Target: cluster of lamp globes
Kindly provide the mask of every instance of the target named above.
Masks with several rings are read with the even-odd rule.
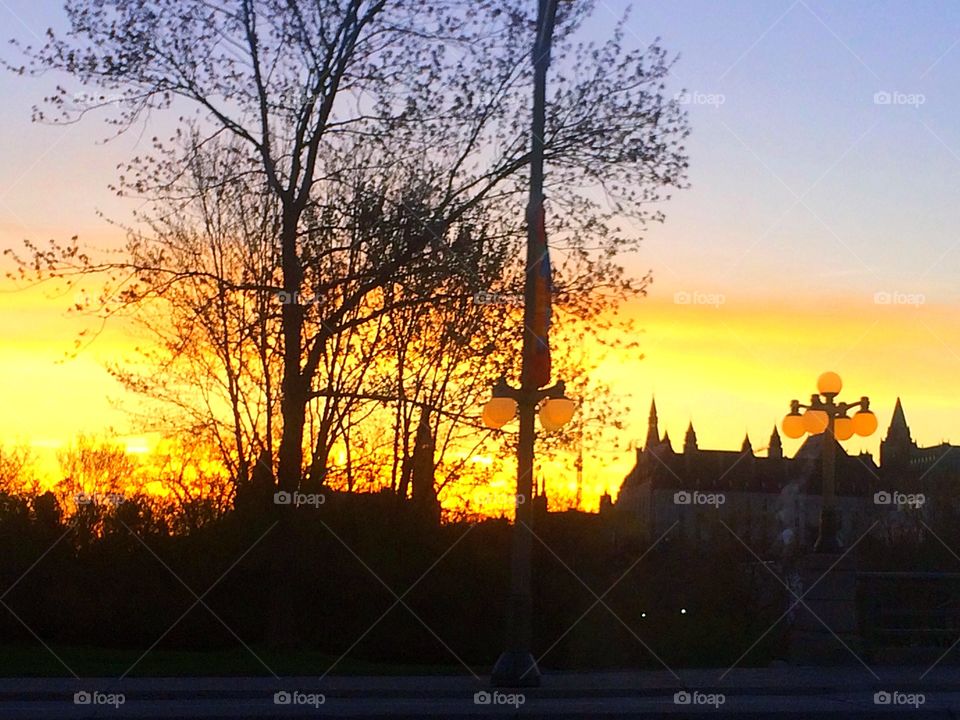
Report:
[[[803,413],[799,412],[799,403],[794,401],[791,412],[784,417],[782,428],[786,436],[795,440],[807,434],[816,435],[826,432],[830,423],[830,412],[834,415],[833,434],[836,439],[842,441],[849,439],[854,435],[865,437],[871,435],[877,430],[878,422],[875,414],[868,409],[869,401],[865,396],[859,403],[848,403],[834,404],[833,399],[842,390],[842,380],[836,372],[825,372],[818,379],[817,385],[819,393],[828,399],[824,404],[817,396],[813,396],[813,400]],[[847,416],[846,411],[855,407],[861,408],[851,417]]]
[[[537,413],[542,429],[549,432],[558,430],[568,423],[572,418],[576,409],[575,401],[566,397],[546,397],[541,402]],[[498,429],[516,417],[518,404],[514,397],[504,396],[493,396],[484,406],[482,414],[482,421],[487,428]]]

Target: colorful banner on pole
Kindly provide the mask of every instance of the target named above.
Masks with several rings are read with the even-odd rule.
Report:
[[[552,274],[546,237],[545,220],[545,209],[541,199],[539,208],[535,208],[532,214],[536,221],[535,232],[532,236],[534,264],[530,271],[533,284],[532,305],[528,322],[528,331],[532,334],[534,344],[528,376],[529,383],[524,382],[525,386],[539,388],[548,385],[551,375],[551,361],[549,341],[549,330],[551,315]]]

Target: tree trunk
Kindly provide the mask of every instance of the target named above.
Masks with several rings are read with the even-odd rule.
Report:
[[[299,488],[303,466],[303,444],[306,409],[309,397],[309,380],[304,378],[301,369],[301,356],[304,315],[300,300],[300,295],[303,273],[297,251],[297,229],[300,213],[289,209],[284,215],[283,228],[281,233],[283,282],[284,292],[282,299],[281,321],[283,340],[283,369],[281,401],[282,434],[278,455],[277,481],[280,489],[291,492]]]
[[[299,296],[303,277],[296,242],[299,213],[289,208],[284,214],[281,236],[282,248],[281,260],[284,292],[282,296],[281,325],[283,340],[283,374],[281,384],[281,408],[282,430],[280,446],[278,451],[277,482],[280,490],[295,492],[299,490],[303,472],[303,443],[307,404],[309,400],[309,379],[305,379],[301,369],[301,353],[304,316]],[[295,598],[297,571],[293,549],[295,540],[293,505],[279,505],[274,508],[277,513],[277,526],[274,530],[278,551],[272,569],[274,589],[269,630],[270,644],[276,647],[292,647],[297,643]]]

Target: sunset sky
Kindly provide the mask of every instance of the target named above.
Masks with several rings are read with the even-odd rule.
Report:
[[[820,371],[835,370],[846,380],[842,400],[869,395],[882,427],[876,437],[847,443],[851,451],[875,450],[899,394],[916,439],[922,444],[960,440],[958,367],[960,363],[960,201],[960,5],[951,0],[883,2],[653,0],[635,4],[626,41],[639,46],[659,36],[666,49],[680,53],[670,92],[687,91],[693,133],[688,143],[691,186],[666,205],[667,223],[649,228],[640,251],[625,261],[638,275],[651,268],[656,279],[647,298],[622,310],[637,320],[644,358],[613,356],[598,370],[631,405],[626,441],[643,438],[651,395],[656,394],[662,424],[679,448],[688,421],[694,420],[701,447],[737,449],[746,431],[760,450],[792,398],[808,400]],[[0,247],[79,234],[81,241],[106,248],[116,244],[120,235],[95,213],[126,219],[134,206],[114,198],[106,186],[116,178],[116,164],[134,154],[160,129],[163,119],[104,145],[110,130],[93,116],[75,125],[56,127],[30,123],[30,112],[59,78],[23,78],[1,73],[0,86]],[[133,450],[140,442],[112,400],[124,400],[102,365],[129,352],[134,342],[121,327],[110,328],[76,359],[62,360],[85,321],[65,315],[69,300],[42,288],[18,291],[5,279],[0,286],[0,394],[0,441],[51,448],[81,432],[106,432],[111,425]],[[64,24],[58,2],[1,0],[0,28],[25,42],[36,43],[47,27]],[[629,451],[596,449],[607,460],[586,467],[585,506],[594,509],[599,492],[615,490],[632,463]],[[598,38],[607,34],[627,3],[600,0],[587,32]],[[16,50],[3,43],[0,57],[17,62]],[[570,487],[572,472],[552,484]]]

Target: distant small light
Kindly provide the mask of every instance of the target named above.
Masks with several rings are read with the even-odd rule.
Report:
[[[644,612],[642,612],[641,615],[642,618],[645,618],[646,617],[646,613]]]
[[[682,613],[680,614],[686,614],[686,612],[687,612],[685,608],[682,608],[680,612]]]

